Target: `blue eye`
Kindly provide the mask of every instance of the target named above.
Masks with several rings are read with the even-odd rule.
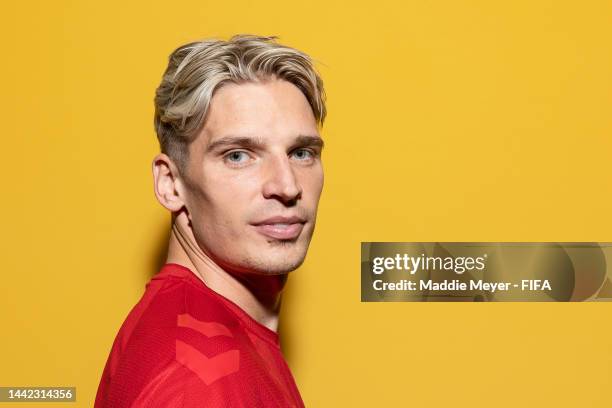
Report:
[[[293,153],[295,157],[299,160],[308,160],[313,159],[314,155],[310,150],[306,149],[298,149],[293,152]]]
[[[225,156],[227,160],[233,163],[242,163],[248,160],[249,156],[246,152],[242,151],[234,151],[229,153]]]

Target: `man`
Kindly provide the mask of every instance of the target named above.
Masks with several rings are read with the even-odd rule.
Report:
[[[128,315],[115,340],[97,392],[95,408],[144,407],[303,407],[303,401],[280,351],[277,331],[281,294],[289,272],[302,265],[315,225],[317,206],[323,183],[321,156],[323,142],[319,134],[326,112],[323,84],[308,55],[275,42],[275,37],[237,35],[227,41],[207,40],[184,45],[173,52],[155,98],[155,127],[162,151],[153,160],[154,189],[157,200],[173,214],[166,264],[147,285],[143,297]]]

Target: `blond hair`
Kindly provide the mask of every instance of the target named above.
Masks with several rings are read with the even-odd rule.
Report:
[[[325,94],[322,81],[310,57],[301,51],[276,43],[277,36],[266,37],[244,34],[238,34],[226,41],[217,39],[207,39],[182,45],[171,53],[168,65],[155,95],[155,108],[154,125],[162,152],[167,154],[178,165],[180,173],[184,173],[188,157],[188,147],[202,127],[214,91],[225,82],[238,83],[276,77],[292,83],[302,91],[311,107],[318,124],[322,126],[326,115]]]

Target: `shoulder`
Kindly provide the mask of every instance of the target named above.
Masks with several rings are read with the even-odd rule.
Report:
[[[193,398],[200,401],[204,395],[193,395],[194,392],[204,392],[214,399],[214,389],[200,386],[209,384],[238,371],[240,350],[246,346],[246,337],[237,318],[217,299],[190,279],[174,276],[166,276],[161,279],[153,280],[147,285],[144,295],[129,313],[117,336],[102,380],[100,393],[104,394],[105,406],[121,407],[178,406],[178,399]],[[147,398],[154,398],[158,401],[166,401],[165,405],[155,405]],[[178,392],[192,382],[195,386],[187,388],[188,392]]]
[[[170,361],[176,358],[177,345],[188,343],[203,350],[211,347],[218,348],[224,343],[232,343],[241,327],[238,319],[216,298],[189,279],[171,276],[165,278],[157,285],[149,284],[141,300],[130,313],[125,320],[134,319],[121,351],[122,358],[133,356],[141,361],[148,359],[153,355],[156,361]],[[215,339],[215,344],[211,344],[210,339]],[[147,292],[154,294],[149,297]]]
[[[177,361],[171,361],[146,383],[134,390],[137,391],[132,398],[133,402],[127,406],[131,408],[192,408],[205,406],[213,408],[226,407],[230,401],[232,394],[227,387],[221,387],[216,384],[212,385],[206,385],[198,374]],[[237,381],[232,381],[237,385]]]

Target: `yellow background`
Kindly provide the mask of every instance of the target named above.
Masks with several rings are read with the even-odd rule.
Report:
[[[305,264],[291,276],[281,318],[282,344],[307,407],[447,407],[612,407],[612,303],[539,304],[474,304],[360,303],[360,241],[612,241],[611,193],[612,5],[606,1],[416,1],[334,2],[314,0],[305,2],[207,1],[144,2],[114,1],[11,2],[3,5],[1,20],[2,62],[2,286],[0,294],[0,386],[77,386],[78,402],[64,406],[91,407],[99,379],[116,331],[162,260],[170,217],[153,196],[150,161],[159,148],[153,131],[153,95],[172,49],[186,41],[241,32],[280,36],[280,41],[310,53],[317,60],[327,88],[329,116],[324,129],[326,178],[315,236]]]

